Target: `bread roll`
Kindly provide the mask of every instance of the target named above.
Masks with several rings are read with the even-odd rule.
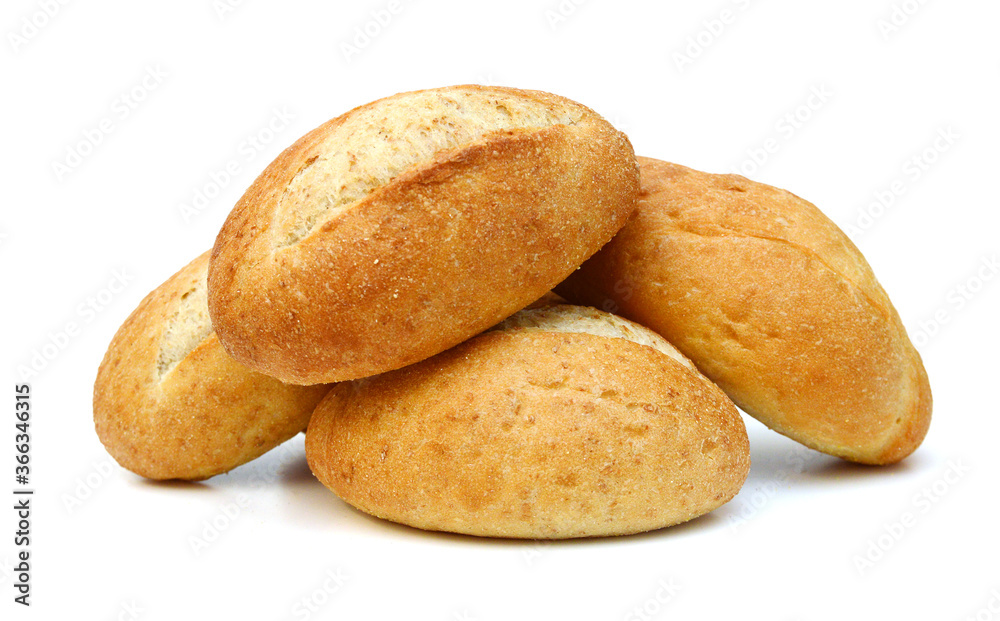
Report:
[[[568,303],[565,299],[551,291],[544,293],[543,296],[526,306],[521,310],[529,310],[561,305],[565,305]]]
[[[377,374],[430,357],[490,327],[544,294],[611,238],[631,213],[638,190],[638,172],[629,140],[587,107],[551,94],[495,87],[461,86],[400,94],[359,107],[309,132],[272,162],[238,202],[219,234],[213,251],[209,279],[209,309],[221,342],[234,358],[257,370],[291,383],[307,384],[353,379]]]
[[[337,385],[318,407],[307,431],[306,450],[310,466],[321,482],[353,506],[379,517],[421,528],[493,537],[562,538],[630,534],[672,525],[709,512],[731,499],[742,486],[750,467],[747,437],[743,421],[730,400],[663,339],[645,328],[597,310],[563,305],[522,311],[496,328],[421,363],[371,378]]]
[[[209,257],[207,251],[149,294],[123,324],[112,341],[100,367],[94,389],[94,417],[97,434],[111,455],[125,468],[150,479],[204,479],[229,470],[255,458],[305,429],[314,406],[326,393],[329,386],[291,386],[255,372],[232,360],[224,351],[212,329],[206,303],[206,280]]]
[[[556,290],[572,302],[589,304],[619,313],[660,333],[689,357],[744,410],[776,431],[820,451],[862,463],[885,464],[901,460],[917,448],[927,432],[933,404],[927,374],[893,306],[862,255],[842,231],[811,204],[790,193],[734,175],[712,175],[653,159],[639,158],[643,186],[639,209],[618,236]]]

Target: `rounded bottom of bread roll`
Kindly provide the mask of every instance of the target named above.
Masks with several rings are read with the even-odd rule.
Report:
[[[525,311],[492,330],[421,363],[375,377],[335,386],[315,411],[305,438],[308,463],[321,482],[350,504],[367,513],[418,528],[492,537],[529,538],[567,538],[633,534],[677,524],[707,513],[730,500],[742,486],[749,469],[749,448],[743,420],[727,397],[678,355],[663,353],[670,345],[646,329],[595,310],[559,306]],[[566,322],[545,317],[573,314]]]

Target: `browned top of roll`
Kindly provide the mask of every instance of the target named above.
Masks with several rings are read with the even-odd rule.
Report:
[[[429,357],[491,326],[541,296],[611,238],[632,211],[638,191],[638,173],[629,140],[591,110],[565,98],[539,92],[496,87],[462,86],[399,94],[357,108],[313,130],[280,155],[252,185],[230,214],[215,243],[209,274],[209,307],[221,342],[237,360],[286,381],[304,383],[350,379],[379,373]]]

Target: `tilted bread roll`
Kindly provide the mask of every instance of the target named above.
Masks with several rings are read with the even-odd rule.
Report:
[[[749,473],[748,437],[741,417],[728,398],[661,337],[640,326],[594,309],[562,305],[522,311],[495,328],[421,363],[374,377],[336,385],[316,409],[305,438],[309,465],[321,482],[350,504],[373,515],[420,528],[495,537],[564,538],[638,533],[686,521],[721,506],[736,494]]]
[[[118,330],[100,366],[94,390],[94,417],[97,434],[109,452],[123,467],[150,479],[204,479],[250,461],[305,429],[312,411],[330,387],[323,385],[305,387],[287,385],[242,366],[225,353],[211,327],[206,300],[206,280],[209,257],[205,252],[148,295]]]
[[[432,356],[490,327],[542,295],[608,241],[632,212],[638,191],[638,172],[629,140],[590,109],[567,99],[546,93],[497,87],[461,86],[400,94],[356,108],[308,133],[271,163],[238,202],[216,239],[209,274],[209,309],[220,339],[230,355],[248,366],[288,382],[304,384],[355,379],[395,369]]]
[[[773,429],[815,449],[858,462],[878,464],[897,462],[913,452],[925,437],[931,418],[932,397],[925,369],[894,308],[863,256],[845,234],[813,205],[788,192],[734,175],[715,175],[648,158],[639,158],[643,188],[638,211],[614,239],[556,290],[569,300],[611,310],[653,329],[671,341],[743,409]]]

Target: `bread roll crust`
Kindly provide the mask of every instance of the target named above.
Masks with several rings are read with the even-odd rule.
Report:
[[[734,175],[712,175],[650,158],[639,158],[643,187],[638,210],[616,238],[556,289],[568,300],[608,308],[661,333],[687,355],[743,409],[773,429],[815,449],[858,462],[876,464],[897,462],[913,452],[923,439],[930,423],[932,400],[926,372],[894,308],[860,252],[840,229],[813,205],[788,192]]]
[[[562,538],[631,534],[668,526],[699,516],[729,501],[741,487],[749,469],[749,452],[744,422],[726,396],[696,371],[652,347],[620,338],[513,325],[485,333],[430,359],[380,376],[337,385],[317,408],[307,433],[306,448],[310,467],[323,484],[363,512],[420,528],[495,537]],[[524,312],[557,313],[574,307],[562,306]]]
[[[110,454],[125,468],[150,479],[204,479],[229,470],[255,458],[305,429],[312,410],[328,390],[328,386],[290,386],[246,368],[227,355],[209,326],[198,321],[208,322],[208,308],[192,312],[189,322],[177,317],[185,299],[197,297],[205,285],[209,256],[207,251],[146,296],[117,332],[104,357],[95,382],[93,407],[96,432]],[[169,327],[184,334],[167,334]]]
[[[398,95],[360,107],[310,132],[278,157],[253,184],[230,215],[215,241],[209,275],[209,305],[214,325],[226,350],[240,362],[285,381],[304,384],[360,378],[398,368],[434,355],[486,329],[541,296],[605,243],[626,221],[638,193],[638,173],[628,139],[587,108],[554,95],[513,89],[466,86]],[[509,103],[552,112],[553,124],[519,127],[517,114],[500,129],[421,159],[345,208],[341,203],[317,219],[308,232],[289,241],[285,223],[298,221],[285,212],[296,207],[286,191],[301,172],[337,156],[338,127],[356,116],[383,109],[385,115],[414,114],[407,139],[422,126],[448,122],[447,110],[416,113],[403,104],[423,92],[465,97],[467,101]],[[313,179],[310,193],[339,192],[342,177],[332,174]],[[300,188],[293,193],[303,201],[315,201]],[[371,174],[385,175],[383,168],[371,164]]]

